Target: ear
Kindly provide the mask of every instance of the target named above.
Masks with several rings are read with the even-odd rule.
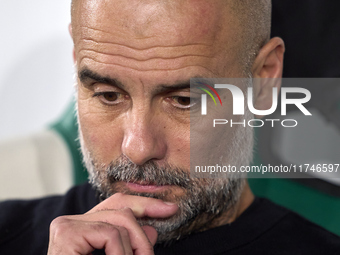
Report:
[[[259,78],[257,82],[254,82],[254,107],[258,110],[266,110],[271,108],[272,104],[273,94],[272,96],[273,87],[277,87],[279,92],[281,85],[281,80],[283,68],[283,62],[285,47],[283,40],[281,38],[275,37],[270,40],[260,51],[254,62],[252,69],[252,73],[254,78]],[[258,117],[263,117],[261,116],[255,116]]]
[[[70,23],[69,26],[69,33],[72,39],[73,39],[72,29],[72,25]],[[74,65],[76,62],[76,60],[75,51],[73,47],[73,59]]]

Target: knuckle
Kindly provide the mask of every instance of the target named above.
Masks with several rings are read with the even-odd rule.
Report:
[[[56,218],[51,222],[50,227],[52,229],[56,229],[62,227],[60,226],[64,226],[69,223],[69,219],[65,216],[60,216]]]
[[[112,225],[108,228],[107,228],[111,237],[115,238],[115,239],[120,237],[120,233],[117,227]]]
[[[133,210],[132,209],[128,207],[125,207],[120,210],[122,214],[127,216],[130,217],[134,215]]]
[[[53,237],[65,236],[64,235],[64,233],[68,231],[70,228],[71,220],[69,219],[65,216],[61,216],[56,218],[51,222],[50,227],[50,231],[53,235]]]
[[[117,215],[122,223],[124,222],[128,222],[135,221],[136,219],[134,215],[133,210],[131,208],[125,207],[127,208],[123,208],[116,211]]]
[[[109,223],[103,222],[96,222],[92,227],[92,229],[100,233],[102,233],[104,232],[106,236],[110,236],[110,238],[115,239],[119,238],[121,234],[120,231],[120,227],[118,226],[113,225]]]

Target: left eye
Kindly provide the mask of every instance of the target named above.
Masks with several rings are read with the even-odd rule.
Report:
[[[189,97],[173,96],[172,99],[174,102],[176,107],[184,109],[188,109],[194,105],[196,104],[195,100],[194,100]]]
[[[174,101],[179,104],[183,106],[190,106],[190,98],[188,97],[174,97]]]
[[[107,92],[102,95],[105,100],[109,102],[113,102],[117,100],[119,97],[118,93],[112,92]]]
[[[113,92],[98,92],[94,94],[93,97],[98,97],[103,103],[108,104],[116,104],[120,102],[123,96],[121,93]]]

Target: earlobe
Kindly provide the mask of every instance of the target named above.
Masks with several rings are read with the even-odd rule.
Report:
[[[281,85],[281,81],[283,66],[283,61],[285,48],[283,40],[277,37],[270,40],[260,51],[254,63],[253,68],[253,77],[261,79],[255,79],[254,84],[254,107],[258,110],[267,110],[271,108],[273,103],[273,88],[276,87],[278,92]],[[255,116],[258,117],[263,117],[261,116]]]

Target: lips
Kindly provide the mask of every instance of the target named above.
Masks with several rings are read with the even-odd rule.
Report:
[[[153,183],[146,182],[140,181],[142,182],[127,182],[126,185],[129,189],[134,191],[141,192],[153,192],[162,191],[170,187],[170,185],[156,185]]]
[[[161,186],[163,185],[158,185],[152,182],[142,181],[132,181],[134,182],[129,182],[127,183],[131,183],[144,186]]]

